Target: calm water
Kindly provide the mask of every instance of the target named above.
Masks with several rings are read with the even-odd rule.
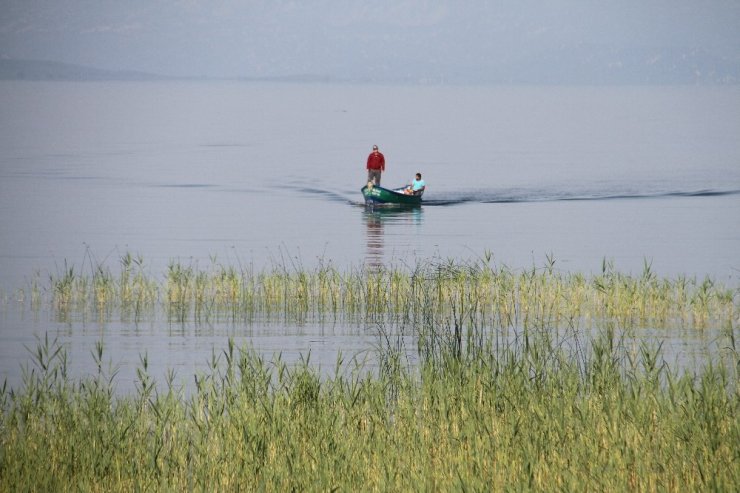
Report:
[[[542,265],[551,253],[559,270],[599,272],[604,257],[625,272],[640,273],[646,260],[660,275],[708,275],[736,287],[740,265],[740,87],[616,88],[385,87],[178,82],[126,83],[54,83],[0,82],[0,290],[6,300],[38,272],[42,279],[70,264],[89,271],[91,262],[115,266],[125,252],[143,255],[150,273],[162,276],[170,260],[207,266],[213,261],[267,268],[274,264],[310,267],[321,261],[349,268],[382,264],[404,265],[432,257],[474,259],[490,250],[497,262],[516,269]],[[145,349],[157,354],[157,363],[189,376],[230,334],[270,352],[283,350],[294,355],[311,348],[313,356],[331,367],[336,352],[359,353],[371,345],[373,336],[353,328],[262,326],[172,327],[154,320],[145,327],[84,322],[60,325],[50,317],[19,313],[7,303],[0,316],[0,376],[16,380],[35,334],[58,334],[83,369],[94,341],[105,339],[112,360],[128,369]],[[361,202],[365,158],[376,142],[388,160],[383,185],[402,185],[420,170],[428,185],[423,208],[409,212],[367,211]],[[683,339],[676,344],[702,350],[709,341]]]

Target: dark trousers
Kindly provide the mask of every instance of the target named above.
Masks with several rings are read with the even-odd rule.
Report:
[[[368,172],[368,181],[372,181],[376,185],[380,185],[381,179],[381,170],[379,169],[369,169]]]

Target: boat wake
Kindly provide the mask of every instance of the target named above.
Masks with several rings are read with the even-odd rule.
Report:
[[[434,190],[425,195],[422,204],[426,206],[450,206],[471,203],[524,203],[574,201],[598,201],[621,200],[713,197],[740,195],[740,189],[698,189],[694,190],[626,189],[593,189],[531,188],[500,188],[496,189],[449,190],[445,191]],[[302,194],[309,195],[329,201],[354,205],[365,205],[359,190],[331,190],[308,187],[295,187],[294,190]]]
[[[629,190],[593,190],[587,191],[543,189],[518,189],[479,190],[463,192],[449,192],[437,193],[422,203],[426,206],[445,206],[469,203],[522,203],[572,201],[595,201],[618,200],[651,199],[686,197],[710,197],[734,195],[740,195],[740,189],[729,189],[725,190],[713,189],[653,191]]]

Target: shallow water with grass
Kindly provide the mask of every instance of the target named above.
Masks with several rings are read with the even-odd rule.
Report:
[[[730,290],[738,286],[740,239],[740,91],[735,87],[443,87],[241,83],[237,82],[0,82],[0,369],[0,377],[18,382],[30,346],[47,332],[62,338],[76,361],[82,361],[102,337],[126,376],[120,387],[129,388],[140,353],[157,351],[162,369],[171,366],[187,377],[230,337],[291,356],[312,351],[314,361],[330,367],[337,351],[360,352],[371,349],[377,327],[360,327],[332,319],[288,320],[271,312],[246,321],[210,315],[205,323],[171,320],[170,313],[135,312],[146,303],[93,315],[88,310],[61,317],[45,308],[35,311],[9,309],[19,304],[33,305],[34,296],[51,297],[51,280],[95,279],[102,284],[129,268],[160,286],[170,275],[170,264],[206,274],[222,266],[241,272],[314,272],[328,266],[347,273],[382,268],[411,271],[424,262],[476,263],[487,258],[519,275],[551,264],[557,273],[599,276],[604,262],[626,275],[640,277],[645,269],[662,278],[686,278],[701,285],[706,277]],[[361,203],[365,159],[372,145],[378,144],[389,162],[383,184],[403,184],[420,170],[428,185],[424,206],[411,210],[366,209]],[[664,337],[671,360],[691,360],[714,344],[716,326],[698,332],[645,327]]]
[[[0,424],[0,484],[7,489],[65,490],[72,488],[128,492],[133,489],[360,490],[571,490],[730,491],[740,480],[737,445],[740,441],[737,328],[739,308],[736,292],[706,281],[662,279],[646,271],[638,279],[605,268],[600,276],[561,275],[548,268],[520,274],[486,264],[429,263],[408,272],[393,270],[345,272],[335,270],[244,272],[223,268],[196,272],[173,264],[163,284],[129,273],[104,280],[72,276],[51,280],[51,298],[38,297],[34,303],[48,306],[57,318],[122,316],[132,324],[159,311],[171,325],[207,327],[226,318],[246,325],[265,316],[292,324],[335,320],[346,326],[375,327],[377,336],[371,352],[352,355],[338,351],[333,366],[321,370],[306,353],[292,360],[277,353],[268,358],[248,342],[240,346],[232,336],[193,377],[189,386],[178,383],[171,369],[158,381],[149,365],[159,357],[155,350],[139,357],[131,391],[118,393],[119,369],[107,364],[105,337],[100,337],[90,355],[92,372],[75,376],[65,344],[46,336],[35,344],[20,387],[0,389],[3,411]],[[666,362],[662,331],[712,332],[716,345],[706,356],[674,366]]]
[[[150,371],[159,380],[172,373],[177,384],[192,390],[193,375],[217,359],[226,340],[252,345],[263,357],[277,355],[290,364],[309,356],[320,371],[331,368],[339,356],[364,359],[371,367],[377,360],[377,350],[392,346],[398,348],[409,365],[418,361],[420,352],[434,355],[441,345],[455,344],[458,348],[490,338],[503,346],[522,337],[530,329],[548,330],[570,347],[606,329],[615,332],[622,344],[635,349],[645,344],[660,346],[662,360],[677,371],[689,371],[717,359],[730,340],[734,340],[738,322],[738,288],[706,278],[658,277],[646,263],[640,275],[623,274],[604,260],[600,274],[564,273],[556,270],[553,257],[545,265],[520,272],[495,263],[491,254],[476,262],[428,260],[410,266],[340,269],[325,263],[312,269],[278,266],[257,270],[216,263],[203,267],[172,262],[161,275],[151,275],[144,259],[128,254],[122,257],[117,272],[100,264],[90,276],[71,267],[48,279],[36,278],[28,290],[20,289],[1,306],[9,343],[0,350],[10,384],[17,385],[27,370],[29,357],[38,340],[50,335],[66,347],[72,376],[84,376],[92,372],[89,355],[100,346],[108,347],[106,363],[119,376],[115,388],[121,393],[132,391],[141,359],[149,357]]]
[[[169,81],[138,83],[0,82],[0,383],[0,490],[449,490],[733,490],[738,483],[738,272],[740,268],[740,91],[735,87],[508,88],[504,87],[388,87]],[[409,210],[368,209],[361,202],[365,157],[377,143],[389,162],[383,185],[401,185],[420,170],[428,185],[423,207]]]

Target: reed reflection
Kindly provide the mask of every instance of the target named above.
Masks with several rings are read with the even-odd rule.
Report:
[[[386,246],[385,242],[386,228],[390,228],[394,232],[390,233],[397,239],[405,237],[402,234],[412,226],[421,224],[423,219],[423,209],[419,207],[413,207],[365,206],[362,217],[366,227],[366,248],[365,263],[367,267],[377,268],[383,266],[386,253]],[[393,249],[400,246],[397,241],[392,245]]]

